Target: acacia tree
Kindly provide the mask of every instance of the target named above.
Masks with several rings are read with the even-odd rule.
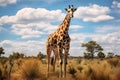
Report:
[[[0,49],[0,57],[1,55],[1,54],[5,54],[4,50],[1,46]]]
[[[93,58],[95,52],[99,52],[103,51],[103,48],[95,41],[90,41],[86,43],[82,43],[81,47],[82,45],[82,47],[86,47],[87,53],[89,53],[93,56],[90,57]]]
[[[97,55],[98,57],[102,59],[105,58],[105,54],[103,52],[99,52]]]

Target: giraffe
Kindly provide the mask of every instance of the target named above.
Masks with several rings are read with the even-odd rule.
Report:
[[[67,13],[63,21],[59,26],[57,30],[53,33],[49,35],[46,43],[46,49],[48,62],[47,66],[48,68],[47,72],[48,70],[48,77],[49,75],[49,71],[50,57],[52,50],[54,54],[52,62],[54,63],[52,63],[53,65],[53,71],[55,71],[55,65],[57,57],[59,56],[60,62],[60,75],[58,76],[63,77],[61,76],[66,77],[66,72],[67,58],[69,53],[70,45],[70,37],[68,33],[69,28],[70,24],[71,18],[73,18],[73,14],[76,10],[78,8],[74,8],[72,4],[72,6],[69,5],[69,7],[64,9],[68,12]],[[64,72],[62,72],[62,65],[64,61]],[[63,54],[64,51],[64,56]]]

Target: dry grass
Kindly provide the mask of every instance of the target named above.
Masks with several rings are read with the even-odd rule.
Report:
[[[45,77],[40,70],[42,70],[40,68],[41,64],[40,66],[40,61],[35,59],[29,59],[31,60],[26,60],[21,67],[20,72],[20,76],[22,80],[34,80],[41,79],[45,79]]]
[[[101,60],[97,59],[89,60],[84,59],[78,60],[80,59],[72,59],[68,60],[67,71],[67,76],[66,78],[62,78],[59,80],[119,80],[120,78],[120,59],[118,58],[112,58],[108,59]],[[45,59],[44,62],[41,60],[30,58],[28,59],[19,59],[14,61],[14,63],[11,76],[11,80],[58,80],[59,78],[59,63],[57,60],[56,66],[56,70],[54,74],[52,71],[52,66],[50,66],[51,71],[50,76],[49,78],[46,78],[47,69],[47,65]],[[2,72],[2,76],[4,76],[3,73],[4,67],[0,62],[0,69]],[[9,70],[9,63],[7,62],[4,64],[7,65],[7,70]]]
[[[76,60],[70,61],[72,62],[71,64],[76,66],[78,71],[77,70],[76,76],[77,80],[119,80],[120,78],[118,75],[120,75],[120,65],[119,67],[120,63],[120,59],[118,58],[112,58],[110,59],[101,60],[97,59],[89,60],[85,60],[83,59],[80,64],[78,64],[74,61]],[[111,62],[108,62],[109,61]],[[114,62],[116,63],[113,63]]]

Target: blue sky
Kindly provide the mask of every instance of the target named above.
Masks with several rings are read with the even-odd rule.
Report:
[[[120,34],[119,36],[120,30],[120,15],[119,17],[120,11],[120,0],[0,0],[0,46],[4,48],[6,53],[5,55],[7,56],[13,52],[19,52],[24,53],[27,55],[37,55],[39,51],[43,52],[45,55],[45,43],[49,34],[50,34],[56,30],[63,20],[66,14],[65,10],[64,9],[70,5],[74,5],[77,9],[78,10],[74,13],[74,17],[71,21],[70,29],[69,32],[71,39],[71,43],[70,54],[74,56],[78,56],[83,55],[83,52],[85,52],[85,48],[82,48],[80,44],[93,40],[97,41],[104,49],[104,53],[113,52],[120,55]]]

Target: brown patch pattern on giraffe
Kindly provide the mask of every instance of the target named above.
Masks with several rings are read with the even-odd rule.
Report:
[[[74,7],[69,5],[69,8],[64,9],[67,11],[67,16],[66,14],[65,18],[58,28],[54,33],[50,34],[47,40],[46,44],[46,48],[48,60],[48,73],[49,75],[49,70],[50,56],[52,51],[54,52],[54,56],[52,60],[53,62],[53,72],[55,69],[55,64],[57,56],[59,55],[60,61],[60,77],[62,77],[62,70],[63,56],[63,51],[64,53],[64,77],[66,77],[66,71],[67,57],[69,53],[70,43],[71,39],[70,41],[70,37],[68,33],[70,22],[70,21],[73,16],[74,11],[76,11],[76,7],[75,9]]]

